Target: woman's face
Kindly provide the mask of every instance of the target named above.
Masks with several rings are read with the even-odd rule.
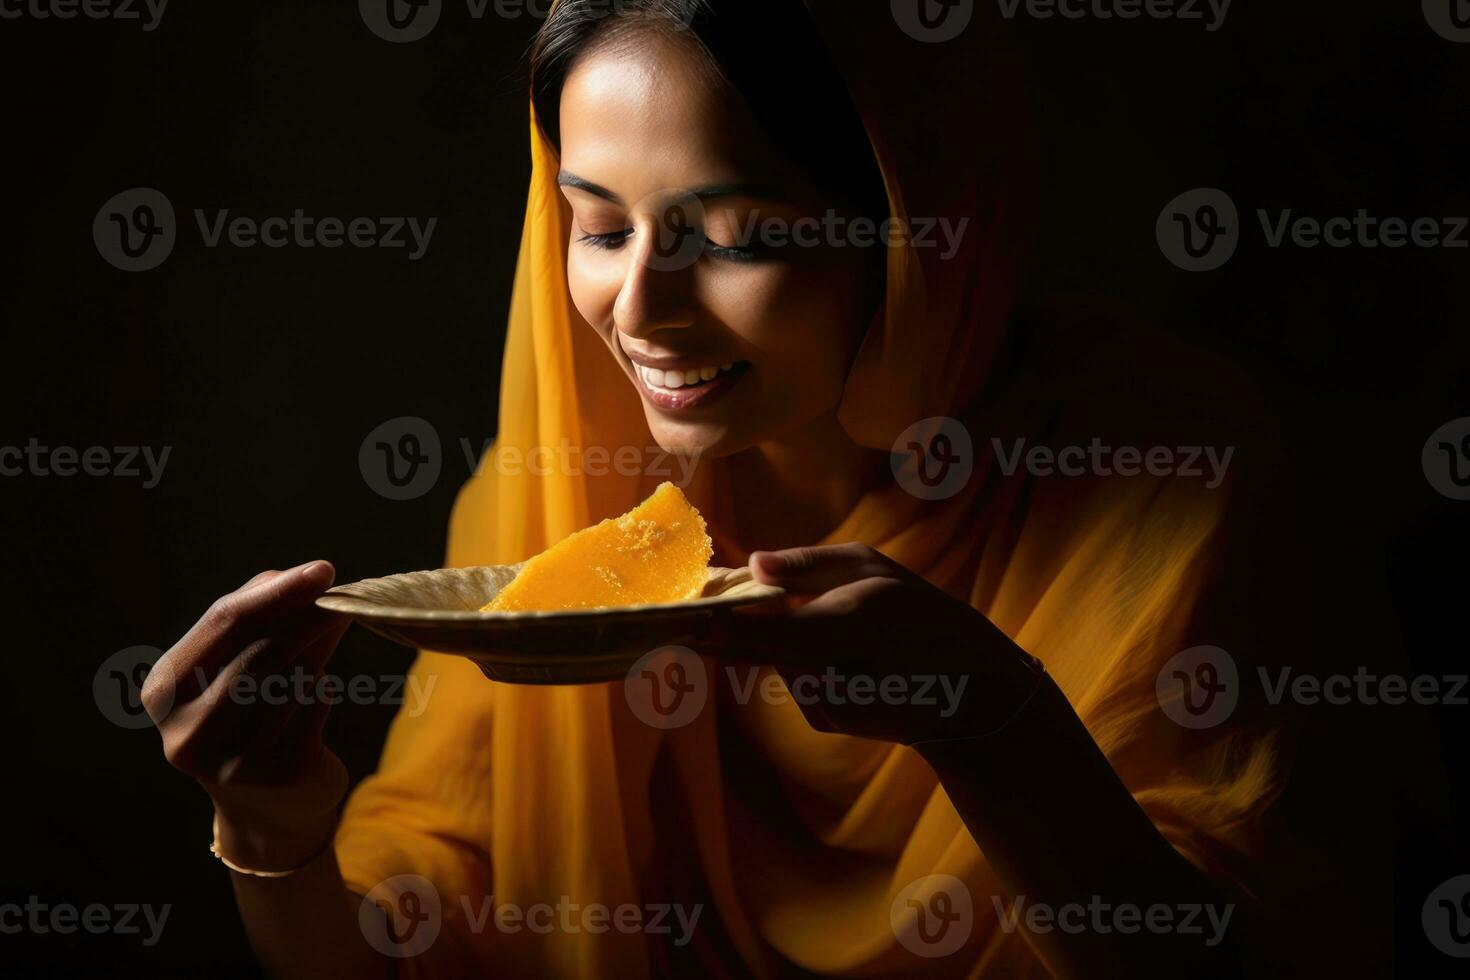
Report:
[[[609,44],[583,57],[567,78],[561,101],[561,185],[572,215],[568,265],[570,296],[581,315],[600,335],[640,396],[652,435],[665,449],[725,456],[792,433],[836,410],[852,360],[882,291],[881,247],[849,244],[844,230],[855,215],[815,185],[761,132],[743,102],[710,76],[687,41],[647,34],[632,44]]]

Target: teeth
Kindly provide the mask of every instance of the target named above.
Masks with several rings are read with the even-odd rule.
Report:
[[[732,370],[735,362],[728,362],[718,367],[710,366],[682,371],[671,370],[667,371],[645,367],[640,367],[642,378],[648,386],[673,390],[714,380],[719,374]]]

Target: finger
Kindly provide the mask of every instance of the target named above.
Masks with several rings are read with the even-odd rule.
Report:
[[[284,755],[299,761],[315,758],[323,747],[323,735],[332,705],[327,698],[319,697],[293,714],[279,734],[277,743],[273,748],[273,753],[278,756]],[[318,682],[324,674],[324,669],[319,669],[316,675]]]
[[[297,675],[304,679],[316,673],[330,656],[347,625],[344,618],[313,607],[249,644],[212,677],[202,668],[195,668],[194,679],[206,681],[207,686],[200,695],[201,700],[214,704],[228,697],[232,688],[246,675],[257,685],[264,683],[280,684],[283,676],[286,682],[295,683]]]
[[[245,674],[259,682],[295,668],[309,673],[322,666],[316,660],[301,666],[304,652],[321,650],[318,641],[325,637],[331,637],[323,652],[329,657],[348,622],[346,618],[322,609],[308,607],[289,619],[273,623],[251,636],[241,636],[228,642],[227,649],[235,655],[225,660],[213,656],[195,661],[182,676],[177,674],[171,704],[176,708],[196,700],[209,704],[218,703]]]
[[[197,666],[191,679],[205,684],[197,699],[204,711],[222,704],[259,704],[269,698],[280,699],[288,693],[293,696],[308,683],[332,653],[344,628],[344,622],[323,610],[309,610],[265,636],[247,644],[234,659],[210,676],[209,672]],[[232,724],[248,724],[244,717],[236,717]]]
[[[868,546],[852,543],[839,545],[804,547],[775,551],[757,551],[750,556],[749,564],[753,575],[760,583],[780,587],[797,594],[817,594],[860,579],[883,575],[896,576],[898,568],[892,561]]]
[[[279,712],[269,718],[266,725],[244,753],[245,760],[236,773],[243,778],[263,782],[288,781],[302,775],[304,767],[321,754],[323,746],[322,736],[332,705],[332,699],[325,695],[320,685],[327,665],[349,623],[344,616],[302,652],[295,661],[295,668],[310,673],[311,680],[304,702],[293,703],[288,711]]]
[[[298,778],[321,753],[323,746],[322,734],[332,706],[324,700],[304,707],[293,715],[275,743],[263,749],[267,760],[256,773],[256,766],[252,765],[252,776],[287,781]]]
[[[240,663],[263,656],[256,648],[279,646],[293,652],[304,661],[323,662],[329,653],[316,651],[316,645],[334,646],[340,634],[340,623],[307,619],[295,629],[256,641],[229,664],[228,673],[208,685],[205,694],[175,706],[162,728],[166,746],[176,767],[205,780],[218,780],[230,761],[245,757],[259,744],[270,741],[301,707],[321,697],[313,675],[299,665],[291,672],[243,676]]]
[[[270,716],[260,735],[246,752],[252,754],[258,751],[273,755],[301,753],[306,742],[313,738],[318,746],[331,704],[321,685],[327,666],[350,622],[345,617],[333,617],[323,628],[317,627],[312,635],[292,659],[289,669],[293,680],[298,672],[311,681],[302,689],[303,699],[290,704],[288,710]]]
[[[859,622],[854,613],[905,587],[903,582],[890,578],[868,578],[831,589],[792,611],[748,610],[736,609],[712,619],[694,643],[699,652],[737,662],[760,663],[787,669],[808,671],[842,663],[853,667],[875,640],[885,640],[895,649],[905,649],[924,636],[923,625],[909,622]]]
[[[253,576],[242,585],[237,591],[247,589],[260,582],[270,578],[273,578],[282,574],[282,570],[273,569],[260,572]]]
[[[206,673],[235,657],[239,649],[269,626],[309,607],[312,601],[331,584],[336,572],[328,561],[316,561],[273,575],[261,573],[240,589],[217,600],[197,623],[149,671],[152,685],[166,685],[173,690],[175,699],[197,695],[198,687],[191,687],[195,668],[203,668]]]
[[[351,624],[351,620],[345,616],[323,610],[313,610],[313,615],[321,613],[330,625],[322,632],[320,639],[304,651],[304,655],[300,661],[304,670],[320,675],[335,653],[342,638]]]
[[[897,579],[885,577],[869,577],[838,586],[826,591],[791,611],[792,618],[800,620],[821,619],[833,619],[849,616],[888,593],[904,587],[904,583]]]
[[[313,646],[303,651],[296,663],[296,668],[309,673],[310,681],[302,690],[305,696],[266,718],[265,723],[243,753],[247,761],[241,768],[241,774],[262,781],[288,780],[297,777],[305,759],[315,758],[321,747],[321,737],[333,700],[325,695],[320,683],[325,673],[325,665],[342,632],[335,629],[319,637]]]

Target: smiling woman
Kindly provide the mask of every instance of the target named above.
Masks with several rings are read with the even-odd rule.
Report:
[[[812,222],[882,221],[889,215],[883,181],[861,123],[809,18],[773,18],[766,5],[626,4],[622,18],[598,18],[595,4],[563,3],[541,32],[533,53],[533,87],[538,118],[560,157],[559,182],[571,210],[567,279],[574,307],[603,340],[644,400],[649,430],[663,446],[724,457],[799,431],[804,441],[847,442],[834,416],[857,348],[882,296],[884,249],[807,237],[804,244],[772,232]]]
[[[712,617],[690,645],[636,666],[625,684],[533,687],[487,682],[472,662],[425,650],[412,676],[438,682],[427,711],[397,717],[379,767],[335,818],[344,774],[321,742],[319,714],[243,719],[188,688],[193,664],[228,661],[251,672],[297,661],[321,669],[342,627],[308,608],[333,575],[325,563],[261,575],[218,604],[148,677],[170,759],[199,778],[217,801],[217,852],[233,867],[243,918],[266,965],[277,974],[368,973],[392,961],[403,974],[656,975],[1098,974],[1198,976],[1231,972],[1252,940],[1238,868],[1249,866],[1254,823],[1278,786],[1270,735],[1230,726],[1179,727],[1159,708],[1155,681],[1185,640],[1220,534],[1222,498],[1158,476],[1130,481],[1007,479],[986,459],[945,495],[920,493],[890,452],[901,434],[934,417],[991,431],[1059,420],[1067,391],[1002,384],[991,376],[1012,293],[1006,221],[1025,196],[992,201],[981,184],[1005,185],[995,146],[982,153],[977,58],[957,62],[905,35],[883,5],[811,0],[560,0],[533,50],[532,176],[507,340],[497,443],[455,505],[447,565],[516,564],[646,497],[660,479],[651,473],[528,472],[498,463],[549,446],[647,446],[699,456],[688,496],[706,518],[714,557],[793,597],[773,614]],[[1060,921],[1104,904],[1168,923],[1224,904],[1230,932],[1202,943],[1183,930],[1040,929],[1035,909]],[[925,214],[969,231],[942,253],[905,234],[858,244],[836,226],[917,227]],[[652,907],[691,925],[677,937],[648,925],[609,929],[608,910]]]

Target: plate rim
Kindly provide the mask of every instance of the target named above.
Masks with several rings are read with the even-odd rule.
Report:
[[[408,576],[467,571],[489,568],[520,568],[523,562],[507,565],[473,565],[421,570],[365,579],[333,586],[313,601],[317,607],[341,614],[390,622],[430,622],[440,626],[476,626],[507,625],[530,622],[574,621],[598,618],[624,618],[652,613],[697,612],[771,600],[787,594],[783,588],[755,583],[748,567],[730,568],[711,566],[709,572],[744,573],[744,578],[732,584],[753,583],[762,591],[756,595],[730,595],[726,593],[681,602],[593,607],[582,609],[526,611],[435,610],[382,604],[341,591],[354,586],[383,582]]]

